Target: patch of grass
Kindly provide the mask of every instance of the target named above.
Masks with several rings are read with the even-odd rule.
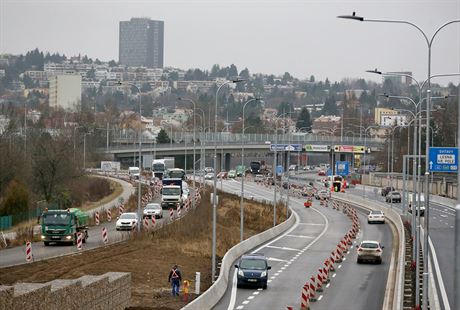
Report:
[[[84,211],[90,210],[96,208],[113,200],[118,196],[122,194],[123,190],[123,187],[119,183],[112,180],[109,180],[110,185],[110,189],[113,190],[111,194],[95,202],[87,202],[82,206],[82,210],[86,210]]]

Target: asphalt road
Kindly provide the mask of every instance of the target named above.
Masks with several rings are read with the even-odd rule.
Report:
[[[318,202],[314,200],[314,207],[308,209],[303,206],[304,199],[290,198],[291,207],[298,215],[298,221],[294,227],[281,236],[250,252],[263,252],[268,258],[272,269],[269,273],[268,290],[263,290],[259,288],[236,288],[235,268],[230,269],[230,277],[231,281],[226,293],[214,309],[283,309],[287,306],[299,307],[301,288],[310,277],[317,275],[317,271],[351,225],[351,221],[343,213],[332,209],[319,206]],[[331,283],[324,291],[318,301],[311,305],[315,309],[377,309],[382,308],[391,251],[391,231],[387,225],[368,225],[365,216],[360,214],[362,229],[358,237],[357,241],[364,237],[382,242],[389,250],[385,251],[382,265],[357,265],[355,247],[349,253],[346,260],[342,263]],[[245,194],[249,197],[261,198],[271,200],[273,196],[273,189],[267,188],[249,181],[245,183]],[[223,182],[223,190],[239,194],[240,182],[233,180]]]
[[[451,207],[430,201],[430,239],[432,243],[430,247],[431,259],[436,277],[436,282],[441,309],[454,309],[454,268],[455,230],[455,210]],[[380,194],[380,189],[375,187],[365,186],[365,197],[385,204],[390,208],[394,208],[402,214],[402,203],[386,203],[384,198]],[[347,189],[347,193],[363,197],[363,186]],[[296,176],[308,180],[318,179],[318,175],[309,173]],[[293,182],[298,183],[304,182],[294,178]],[[424,219],[422,216],[422,226],[424,226]]]

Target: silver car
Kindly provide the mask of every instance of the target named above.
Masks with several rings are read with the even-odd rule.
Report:
[[[384,224],[385,222],[385,216],[383,212],[381,211],[370,211],[369,215],[368,216],[368,222],[369,224],[374,223],[380,223]]]
[[[137,213],[131,212],[127,212],[129,213],[123,213],[118,219],[116,223],[116,229],[117,231],[122,230],[133,230],[137,227],[139,220],[138,222],[138,217]]]
[[[365,261],[371,261],[380,264],[382,263],[382,258],[383,248],[384,248],[378,241],[374,241],[367,240],[363,241],[362,241],[357,249],[357,264],[361,263]]]
[[[143,217],[146,218],[153,218],[151,217],[159,218],[163,218],[163,211],[161,205],[157,203],[148,203],[145,207],[143,211]]]

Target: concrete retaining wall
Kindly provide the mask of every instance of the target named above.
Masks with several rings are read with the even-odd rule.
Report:
[[[0,309],[21,309],[19,310],[37,309],[124,309],[129,306],[131,294],[131,273],[110,272],[99,276],[92,276],[86,275],[77,279],[65,280],[58,279],[45,283],[18,283],[13,286],[0,286]]]
[[[194,309],[199,310],[206,309],[210,309],[215,306],[225,293],[227,288],[230,270],[233,262],[243,254],[255,247],[276,237],[294,225],[296,220],[295,216],[291,211],[291,215],[288,220],[266,231],[251,237],[248,239],[232,247],[225,255],[222,262],[220,273],[218,278],[210,288],[199,297],[182,309]]]
[[[402,221],[400,215],[383,204],[376,202],[369,203],[369,201],[355,195],[351,195],[342,193],[333,193],[333,198],[368,210],[379,210],[384,212],[387,220],[391,221],[395,228],[396,237],[399,242],[398,252],[392,255],[387,283],[383,309],[403,309],[404,278],[404,271],[405,239],[403,222]]]

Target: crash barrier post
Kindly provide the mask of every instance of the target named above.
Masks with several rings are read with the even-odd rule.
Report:
[[[103,227],[102,230],[102,237],[104,244],[107,244],[108,243],[108,239],[107,228]]]
[[[107,210],[107,221],[110,222],[111,222],[111,210],[109,207]]]
[[[99,212],[97,210],[95,213],[95,224],[98,225],[100,224],[99,216]]]
[[[26,260],[27,262],[31,262],[33,261],[32,246],[31,242],[28,240],[26,243]]]
[[[308,285],[304,285],[302,288],[301,297],[301,303],[300,308],[303,309],[309,309],[309,289]]]
[[[82,234],[83,233],[79,232],[77,234],[77,248],[78,250],[82,250]]]

